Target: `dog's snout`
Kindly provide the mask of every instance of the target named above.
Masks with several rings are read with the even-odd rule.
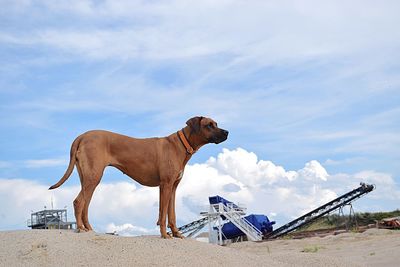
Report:
[[[229,132],[227,130],[219,128],[217,132],[209,139],[210,142],[218,144],[226,140],[227,140]]]

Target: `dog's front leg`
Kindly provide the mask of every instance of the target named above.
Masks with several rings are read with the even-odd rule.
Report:
[[[161,237],[167,239],[172,238],[171,236],[167,234],[166,227],[166,218],[170,199],[173,185],[169,183],[161,183],[160,186],[160,204],[159,217],[158,224],[160,225],[160,229]]]
[[[177,180],[174,184],[172,190],[171,196],[168,209],[168,226],[171,230],[173,236],[175,237],[182,238],[183,240],[184,237],[179,231],[177,227],[176,226],[176,222],[175,203],[175,196],[177,187],[180,181],[181,180]]]

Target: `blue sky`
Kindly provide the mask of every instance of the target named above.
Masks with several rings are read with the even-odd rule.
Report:
[[[296,191],[303,204],[296,211],[322,204],[325,196],[338,195],[355,186],[364,174],[366,180],[377,184],[377,191],[358,204],[360,210],[388,210],[399,208],[400,192],[400,136],[400,57],[399,4],[395,1],[295,1],[192,1],[22,1],[1,1],[0,20],[0,136],[0,179],[2,183],[0,216],[7,219],[0,223],[0,229],[23,228],[30,211],[39,209],[51,198],[44,189],[58,180],[67,167],[70,144],[77,135],[90,129],[105,129],[137,137],[165,136],[183,127],[186,120],[195,115],[205,115],[213,118],[230,131],[229,140],[219,145],[207,145],[193,157],[185,177],[189,187],[206,174],[226,182],[216,189],[210,185],[197,192],[181,193],[181,223],[196,217],[200,210],[195,201],[204,202],[214,190],[246,203],[257,212],[268,214],[274,213],[281,222],[298,214],[282,203],[270,207],[258,203],[280,197],[289,188]],[[152,229],[157,210],[150,205],[149,220],[134,214],[128,218],[119,214],[135,208],[135,203],[118,211],[110,208],[111,215],[96,213],[100,206],[101,192],[94,195],[93,224],[103,231],[111,222],[115,226],[130,224],[139,229]],[[75,172],[65,185],[52,194],[60,207],[66,205],[70,208],[79,180]],[[108,191],[114,185],[124,183],[153,200],[154,192],[149,193],[117,171],[108,169],[103,179]],[[15,213],[9,213],[20,193],[11,191],[25,183],[31,186],[26,202],[22,202]],[[249,163],[233,174],[223,167],[235,161]],[[262,172],[262,162],[272,162],[274,172]],[[231,184],[241,187],[237,192],[223,191]],[[299,174],[295,182],[279,166],[287,172],[293,171]],[[269,185],[265,192],[254,190],[259,185]],[[324,175],[319,166],[329,175],[326,180]],[[311,168],[312,175],[303,175]],[[221,159],[218,164],[211,159]]]

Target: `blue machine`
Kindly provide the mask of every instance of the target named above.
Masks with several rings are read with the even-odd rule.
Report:
[[[214,196],[210,196],[209,199],[210,204],[215,204],[222,203],[226,205],[228,204],[232,204],[234,206],[232,207],[238,208],[238,206],[234,204],[232,203],[234,202],[229,201],[218,195]]]
[[[268,217],[264,215],[258,215],[252,214],[245,217],[244,218],[252,224],[259,230],[264,234],[262,235],[264,235],[273,231],[273,229],[272,225],[275,224],[275,221],[269,221]],[[223,234],[226,239],[232,239],[240,236],[245,235],[242,231],[231,222],[227,223],[225,223],[222,228],[222,230]]]
[[[272,225],[275,224],[275,221],[269,221],[268,217],[264,215],[258,215],[252,214],[245,217],[244,218],[259,230],[264,235],[273,231]],[[230,239],[245,235],[240,229],[231,222],[223,224],[222,231],[223,235],[225,239]],[[232,202],[223,198],[222,196],[215,196],[209,197],[210,204],[215,204],[222,203],[226,205],[229,204],[233,205],[234,208],[240,208]],[[224,220],[226,218],[221,216]],[[216,226],[214,229],[217,230]]]

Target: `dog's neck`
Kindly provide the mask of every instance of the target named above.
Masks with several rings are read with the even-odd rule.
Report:
[[[184,129],[177,131],[177,133],[179,138],[184,147],[185,147],[186,151],[189,155],[193,155],[197,150],[194,149],[191,145],[186,137],[186,134],[184,133]]]
[[[192,129],[188,126],[186,126],[181,130],[189,144],[193,149],[195,151],[191,154],[193,154],[197,151],[204,145],[208,142],[203,138],[199,136],[200,135],[194,133]]]

